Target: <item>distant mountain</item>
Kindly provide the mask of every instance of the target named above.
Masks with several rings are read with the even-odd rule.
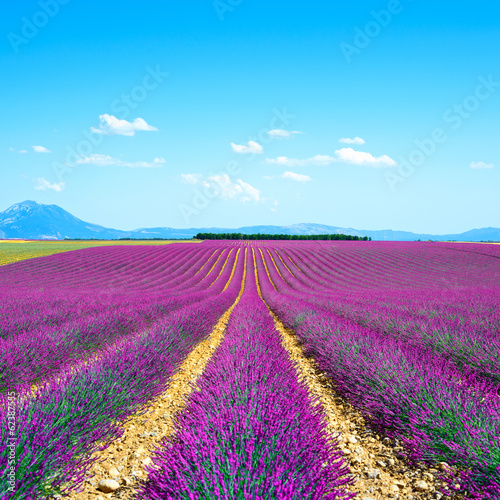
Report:
[[[246,234],[280,234],[299,235],[332,234],[337,233],[370,237],[376,241],[409,241],[422,240],[447,241],[451,240],[464,241],[500,241],[500,228],[492,228],[474,229],[461,234],[440,235],[418,234],[403,231],[383,230],[362,230],[317,224],[305,223],[286,226],[251,226],[234,229],[226,228],[203,228],[177,229],[168,227],[144,228],[131,231],[124,231],[112,229],[82,221],[56,205],[46,205],[31,201],[26,201],[12,206],[0,214],[0,239],[51,239],[55,240],[69,238],[92,239],[115,239],[124,238],[147,239],[155,238],[176,239],[189,239],[201,232],[221,233],[236,232]]]
[[[105,228],[101,226],[84,222],[56,205],[45,205],[32,201],[26,201],[12,206],[0,214],[0,231],[4,238],[47,239],[82,238],[115,239],[124,237],[121,231]]]

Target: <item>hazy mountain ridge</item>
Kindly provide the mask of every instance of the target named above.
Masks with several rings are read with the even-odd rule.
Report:
[[[247,226],[235,229],[227,228],[199,228],[179,229],[168,227],[142,228],[131,231],[123,231],[105,227],[83,221],[56,205],[46,205],[31,201],[26,201],[12,206],[0,214],[0,239],[61,239],[70,238],[91,239],[108,239],[131,238],[142,239],[155,238],[178,239],[190,239],[199,232],[218,233],[237,232],[247,234],[281,234],[300,235],[331,234],[338,233],[370,237],[374,240],[402,241],[427,240],[444,241],[448,240],[469,241],[500,241],[500,228],[491,228],[474,229],[461,234],[437,235],[411,233],[413,232],[386,230],[362,230],[310,223],[303,223],[286,226],[274,226],[270,225],[254,226]]]

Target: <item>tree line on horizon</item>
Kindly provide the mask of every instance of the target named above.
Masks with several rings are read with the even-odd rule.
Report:
[[[372,237],[364,237],[342,234],[330,234],[308,235],[267,234],[261,234],[225,233],[198,233],[193,239],[206,240],[332,240],[355,241],[371,241]]]

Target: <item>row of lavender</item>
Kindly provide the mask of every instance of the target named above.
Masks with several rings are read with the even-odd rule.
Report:
[[[309,355],[314,356],[322,369],[336,382],[339,391],[366,414],[373,424],[405,443],[412,459],[435,463],[444,461],[460,469],[462,485],[474,498],[495,499],[500,495],[500,403],[498,382],[488,376],[498,374],[498,311],[494,306],[500,280],[464,304],[457,300],[475,289],[469,286],[483,273],[498,277],[498,265],[495,255],[474,255],[478,269],[476,275],[464,265],[462,283],[448,298],[441,296],[437,304],[429,288],[436,290],[437,271],[427,277],[425,270],[415,273],[421,284],[399,301],[394,289],[385,290],[381,285],[369,292],[349,285],[344,295],[326,277],[335,269],[327,264],[334,256],[319,252],[302,252],[295,246],[271,248],[262,248],[258,265],[265,299],[288,327],[295,329]],[[384,306],[397,312],[389,330],[376,323]],[[433,308],[440,312],[440,325],[445,325],[449,340],[446,350],[442,348],[442,335],[429,311]],[[450,264],[459,274],[462,256],[448,250]],[[471,309],[469,318],[466,306],[481,301],[479,317]],[[405,320],[400,319],[407,299],[410,313]],[[380,255],[377,260],[381,263],[388,256]],[[450,485],[453,490],[458,483],[452,481]],[[462,315],[462,321],[455,321],[457,315]],[[428,330],[422,332],[422,325],[428,325]],[[388,322],[392,316],[385,310]],[[460,250],[469,258],[470,252]],[[466,345],[468,349],[453,349]]]
[[[498,286],[478,287],[478,276],[464,277],[464,270],[457,272],[464,278],[461,286],[436,287],[435,282],[439,275],[422,273],[422,280],[426,279],[419,289],[401,290],[379,285],[375,292],[351,288],[347,291],[337,289],[327,282],[328,269],[334,267],[327,257],[313,253],[294,252],[292,248],[291,252],[269,252],[266,256],[277,268],[287,284],[304,298],[304,293],[309,292],[309,300],[339,315],[398,339],[404,339],[415,347],[429,349],[455,363],[461,370],[470,371],[498,383],[500,382],[500,365],[499,361],[500,345],[500,311],[497,306],[500,301],[500,291]],[[500,270],[496,260],[486,258],[484,268],[489,276],[499,276],[496,281],[500,284]]]
[[[500,245],[454,245],[441,243],[361,242],[310,242],[306,243],[282,241],[236,242],[204,242],[214,248],[256,245],[264,251],[268,249],[286,253],[293,253],[305,255],[312,261],[319,259],[329,263],[321,267],[330,288],[348,292],[364,289],[396,289],[411,293],[411,288],[419,289],[423,287],[437,289],[459,288],[465,286],[476,286],[486,289],[498,285],[499,273]]]
[[[282,345],[272,317],[257,293],[252,252],[248,252],[245,293],[231,315],[224,340],[213,356],[199,381],[186,410],[179,419],[175,436],[165,440],[154,456],[148,480],[142,492],[142,499],[157,500],[166,498],[191,500],[240,498],[245,499],[347,499],[355,496],[344,489],[350,481],[339,448],[326,436],[324,421],[308,395],[306,387],[298,380],[294,366]]]
[[[184,273],[200,270],[196,263],[207,262],[217,256],[222,250],[196,248],[196,252],[189,252],[186,248],[171,246],[162,257],[139,254],[130,250],[117,252],[113,248],[92,249],[100,252],[78,251],[14,264],[0,268],[0,280],[2,284],[0,288],[0,338],[4,339],[17,334],[35,330],[41,326],[60,326],[69,320],[101,312],[125,300],[132,301],[138,290],[147,294],[155,293],[159,289],[164,289],[163,285],[175,278],[182,279]],[[149,264],[149,259],[162,265],[144,269],[143,265]],[[82,275],[75,282],[71,275],[81,269]],[[102,298],[116,299],[103,308]],[[147,290],[142,290],[142,282],[147,282]]]
[[[221,290],[225,284],[225,280],[218,280],[218,284],[210,291],[225,263],[231,269],[236,251],[219,256],[207,254],[205,272],[200,272],[199,256],[187,254],[178,265],[173,264],[164,274],[162,287],[139,295],[135,287],[120,285],[121,289],[110,296],[102,295],[96,298],[92,290],[80,287],[66,290],[64,298],[59,294],[55,308],[52,300],[32,302],[33,296],[25,289],[25,302],[33,306],[27,315],[15,314],[21,311],[14,309],[3,321],[4,325],[10,321],[11,330],[4,328],[5,338],[0,340],[2,355],[0,362],[0,391],[18,389],[22,385],[28,385],[45,380],[73,362],[94,355],[99,350],[133,334],[141,332],[180,307],[199,301]],[[130,260],[130,254],[122,256],[124,264]],[[122,261],[117,260],[114,265],[119,267]],[[56,281],[61,279],[54,271]],[[89,260],[95,260],[95,256],[89,256]],[[75,308],[80,314],[75,317]],[[42,320],[48,316],[50,321]],[[79,303],[79,310],[74,306]]]
[[[195,344],[210,332],[221,315],[235,300],[241,285],[243,270],[243,261],[235,251],[225,267],[222,258],[212,271],[209,285],[201,285],[201,291],[177,297],[177,309],[147,329],[128,337],[89,360],[61,367],[57,379],[49,379],[34,395],[24,386],[15,391],[16,404],[12,407],[12,391],[0,395],[0,420],[3,424],[0,431],[0,498],[39,498],[59,490],[79,487],[92,460],[91,456],[96,449],[119,436],[121,422],[131,415],[141,411],[150,400],[165,390],[171,375]],[[14,487],[9,481],[9,472],[15,479]]]

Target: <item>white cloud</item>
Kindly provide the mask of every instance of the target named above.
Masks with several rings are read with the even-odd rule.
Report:
[[[218,192],[218,196],[223,199],[233,199],[235,198],[244,203],[249,201],[260,202],[260,191],[249,184],[237,178],[236,182],[232,182],[228,174],[223,174],[213,175],[206,178],[202,183],[205,187],[214,189],[215,192]]]
[[[348,144],[361,145],[365,144],[365,140],[359,137],[354,137],[356,138],[343,138],[339,139],[339,142],[344,144]]]
[[[256,188],[238,178],[234,183],[226,172],[205,177],[200,174],[180,174],[183,182],[193,185],[200,184],[205,188],[210,191],[213,195],[223,199],[234,199],[244,203],[251,201],[256,202],[263,201],[261,197],[261,192]]]
[[[336,157],[325,155],[317,155],[308,159],[303,160],[285,157],[278,157],[275,159],[267,159],[265,163],[290,167],[301,166],[326,166],[331,164],[340,162],[363,166],[376,167],[392,167],[397,166],[397,163],[387,155],[383,155],[379,157],[375,157],[369,153],[356,151],[351,148],[345,148],[335,151]]]
[[[351,148],[345,148],[335,151],[339,162],[343,162],[361,166],[380,167],[393,167],[397,166],[397,163],[387,155],[383,155],[379,157],[375,157],[369,153],[356,151]]]
[[[14,152],[16,152],[20,154],[25,154],[28,152],[25,150],[17,150],[14,148],[9,148],[9,151]]]
[[[287,179],[299,182],[306,182],[311,181],[311,177],[305,175],[294,173],[295,172],[286,171],[280,176],[284,179]]]
[[[240,179],[237,180],[237,185],[241,190],[238,189],[241,201],[245,202],[250,201],[258,202],[262,200],[261,199],[260,190],[243,181]]]
[[[302,132],[298,131],[289,131],[281,129],[273,129],[268,132],[268,135],[272,137],[273,138],[288,138],[294,135],[298,134],[302,134]]]
[[[36,146],[32,146],[33,150],[37,153],[50,153],[51,151],[44,147],[43,146],[35,145]]]
[[[166,160],[162,158],[156,158],[151,162],[126,162],[119,159],[114,158],[108,155],[98,154],[91,154],[90,156],[82,157],[77,160],[75,164],[84,165],[93,165],[101,167],[114,166],[134,168],[150,168],[159,167],[166,163]]]
[[[249,141],[248,140],[247,145],[239,145],[232,143],[231,142],[231,146],[234,152],[241,154],[262,154],[263,150],[262,146],[258,143],[254,141]]]
[[[181,179],[183,183],[188,184],[195,185],[199,183],[202,179],[204,177],[200,174],[181,174]]]
[[[65,186],[65,182],[55,183],[51,183],[45,179],[43,178],[37,178],[34,186],[36,190],[44,191],[49,190],[56,191],[54,192],[59,192],[63,190]]]
[[[469,166],[473,169],[490,169],[494,168],[494,164],[490,163],[478,162],[472,162]]]
[[[94,133],[108,135],[115,135],[134,136],[136,131],[157,131],[158,129],[150,125],[142,118],[137,118],[131,122],[125,120],[121,120],[112,115],[104,114],[99,116],[100,123],[99,128],[91,127],[91,131]]]

